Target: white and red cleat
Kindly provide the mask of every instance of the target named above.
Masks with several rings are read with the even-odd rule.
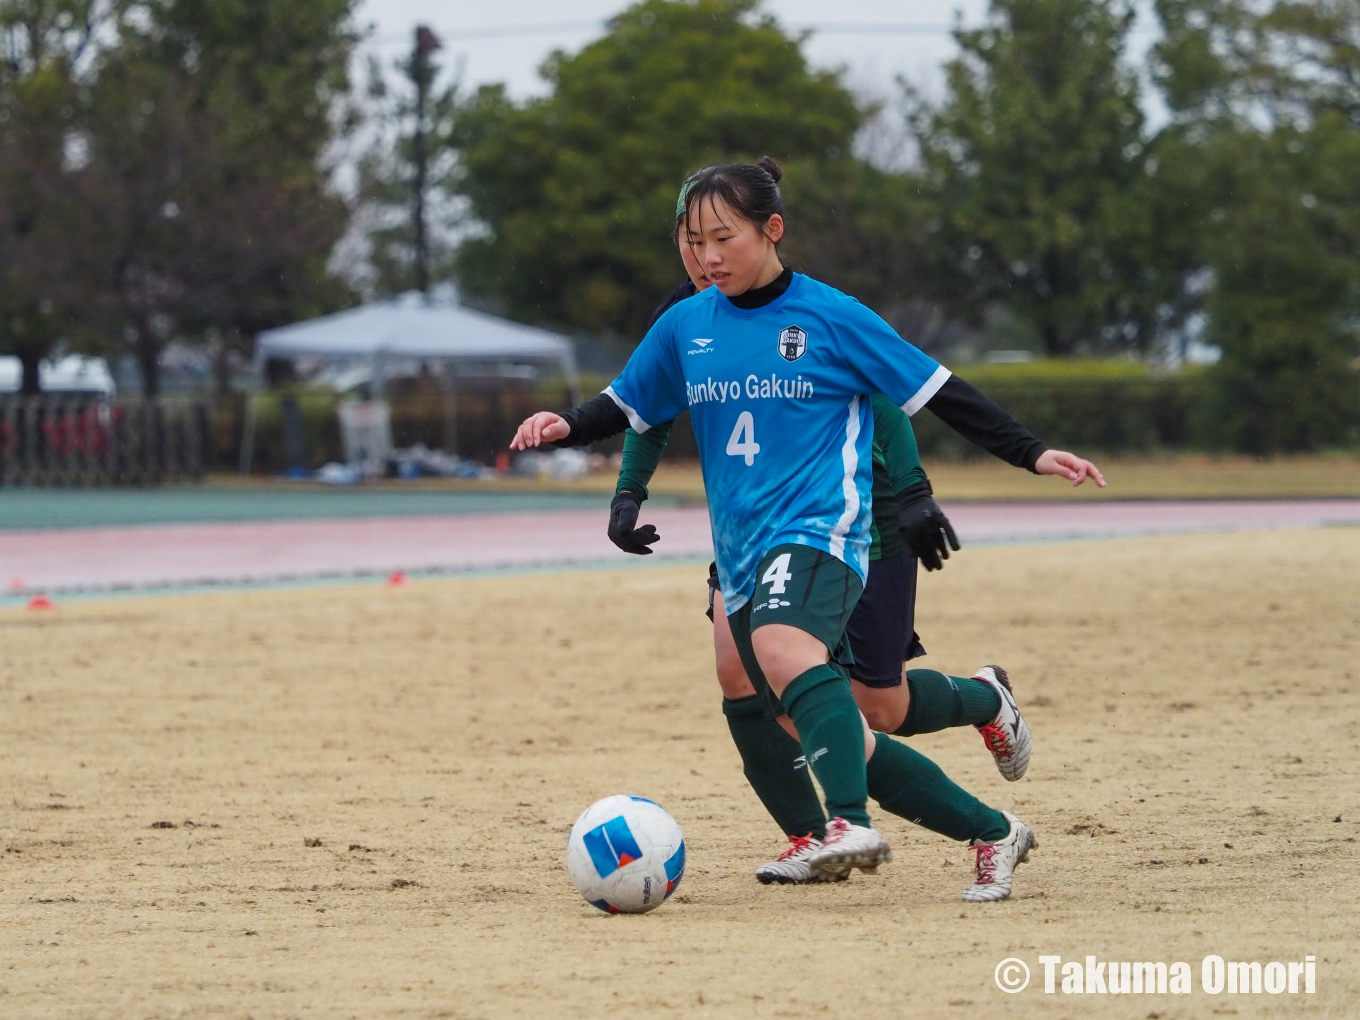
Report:
[[[891,852],[887,841],[873,828],[852,824],[837,816],[827,823],[823,844],[809,853],[806,859],[807,864],[813,874],[834,878],[847,875],[853,867],[872,874],[880,864],[891,860]]]
[[[808,856],[823,845],[821,841],[809,834],[804,836],[789,836],[790,845],[776,860],[763,865],[756,869],[756,877],[763,884],[797,884],[821,882],[845,879],[849,875],[822,876],[814,875],[807,862]]]
[[[1020,863],[1027,862],[1030,849],[1037,848],[1038,843],[1031,829],[1012,814],[1002,811],[1003,815],[1011,825],[1009,834],[1002,840],[990,843],[973,839],[968,848],[976,854],[974,869],[974,883],[963,892],[962,899],[968,902],[988,902],[1006,899],[1011,895],[1014,868]]]
[[[1001,706],[997,715],[990,723],[976,727],[981,734],[1002,776],[1009,781],[1017,781],[1023,777],[1029,765],[1032,746],[1031,734],[1019,711],[1006,671],[997,665],[982,667],[973,677],[993,687],[1000,697]]]

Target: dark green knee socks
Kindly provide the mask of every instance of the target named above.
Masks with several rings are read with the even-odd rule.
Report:
[[[825,816],[798,742],[776,721],[767,718],[756,695],[738,699],[723,699],[723,709],[732,737],[742,759],[745,776],[759,799],[781,830],[788,835],[812,835],[819,839],[824,835]]]
[[[911,669],[905,674],[909,690],[909,707],[903,724],[894,732],[898,735],[909,736],[964,725],[978,726],[990,723],[1001,709],[1000,696],[992,686],[976,679],[953,677],[929,669]]]
[[[811,765],[826,795],[828,812],[860,825],[870,824],[864,805],[866,792],[886,810],[954,839],[1003,840],[1010,830],[1004,817],[952,782],[934,762],[909,747],[878,733],[873,755],[865,768],[862,721],[848,686],[833,668],[821,665],[792,680],[781,698],[800,733],[801,746],[777,722],[767,719],[755,696],[723,702],[723,711],[744,766],[745,775],[767,811],[786,834],[822,836],[825,818],[807,767],[795,767],[801,757]],[[986,724],[1000,711],[999,696],[986,684],[967,678],[951,678],[932,670],[911,670],[907,677],[912,684],[911,709],[900,732],[930,732],[950,726]]]
[[[867,793],[865,773],[863,721],[848,682],[832,667],[824,664],[806,671],[793,679],[779,697],[798,731],[803,752],[825,795],[827,813],[857,825],[870,825],[866,805]]]
[[[990,808],[949,779],[935,763],[906,745],[880,733],[875,735],[876,747],[867,767],[868,792],[884,809],[931,830],[957,840],[981,839],[991,841],[1003,839],[1009,834],[1010,826],[1000,811]]]

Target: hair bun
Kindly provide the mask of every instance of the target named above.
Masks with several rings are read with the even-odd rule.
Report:
[[[764,155],[757,161],[757,165],[763,169],[769,174],[776,184],[782,179],[782,170],[774,158],[768,155]]]

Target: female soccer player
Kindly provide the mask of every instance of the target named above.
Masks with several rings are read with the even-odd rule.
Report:
[[[1027,768],[1031,741],[1003,669],[987,666],[972,678],[950,677],[932,670],[903,671],[903,662],[926,653],[913,627],[918,556],[928,569],[940,569],[950,550],[960,548],[950,523],[933,500],[908,417],[886,397],[871,397],[873,421],[872,537],[865,588],[847,624],[847,641],[855,662],[851,677],[852,693],[871,730],[907,735],[966,724],[977,727],[1005,779],[1018,780]],[[795,738],[765,714],[737,653],[718,592],[716,565],[710,565],[708,618],[713,622],[717,680],[723,695],[723,712],[752,788],[791,844],[775,859],[755,869],[761,883],[804,883],[818,880],[804,861],[820,844],[826,820]],[[659,537],[653,525],[636,526],[641,504],[648,496],[647,486],[665,449],[673,422],[664,422],[641,435],[630,427],[625,434],[623,461],[610,515],[609,537],[622,551],[646,555]],[[1010,830],[1001,813],[979,803],[922,758],[916,794],[934,787],[934,801],[966,806],[965,817],[982,821],[940,829],[935,812],[919,809],[897,812],[954,838],[1003,838]],[[687,277],[653,313],[648,328],[671,306],[711,286],[683,233],[687,181],[677,200],[675,236]],[[887,802],[901,808],[908,804],[888,790]],[[870,795],[881,802],[885,799],[871,782]],[[932,713],[921,709],[930,703],[940,709]]]
[[[686,236],[713,287],[663,314],[605,394],[562,415],[542,411],[523,422],[511,445],[522,450],[549,441],[585,444],[633,426],[639,433],[690,409],[709,499],[720,584],[732,636],[755,690],[775,716],[787,712],[831,814],[823,844],[806,859],[814,874],[836,876],[854,868],[871,871],[891,856],[886,840],[869,825],[865,745],[874,744],[871,760],[894,742],[867,734],[844,674],[846,622],[863,586],[869,529],[870,393],[882,392],[910,414],[926,406],[992,453],[1039,473],[1064,475],[1076,485],[1089,476],[1104,484],[1093,464],[1071,454],[1046,448],[1000,409],[899,337],[877,316],[835,289],[784,269],[777,253],[784,220],[774,164],[732,164],[699,172],[686,198]],[[978,853],[988,859],[987,900],[1007,895],[1012,872],[1034,841],[1029,828],[1009,816],[1010,833]]]

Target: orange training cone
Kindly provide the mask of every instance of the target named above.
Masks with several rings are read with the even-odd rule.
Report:
[[[27,608],[31,610],[43,610],[53,608],[53,602],[45,595],[38,594],[32,597],[28,603]]]
[[[407,584],[407,577],[405,573],[401,571],[394,571],[387,577],[387,585],[390,587],[397,587]]]

